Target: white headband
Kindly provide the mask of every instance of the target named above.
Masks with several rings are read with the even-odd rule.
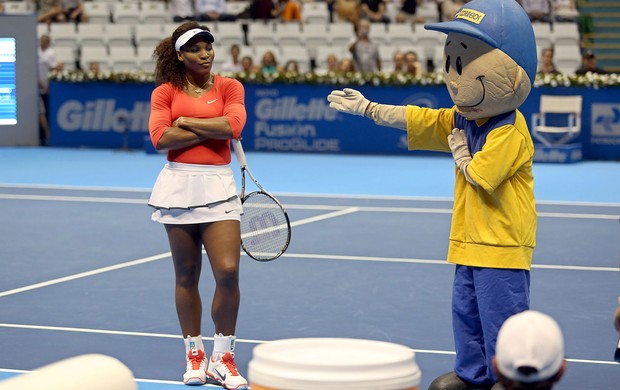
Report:
[[[180,48],[184,45],[195,36],[200,34],[201,35],[205,35],[209,43],[214,43],[214,37],[211,32],[199,28],[195,28],[185,32],[176,40],[175,45],[175,50],[180,52]]]

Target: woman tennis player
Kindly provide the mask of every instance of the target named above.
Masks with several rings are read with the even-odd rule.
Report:
[[[167,150],[167,163],[161,171],[152,191],[148,204],[154,208],[152,219],[164,225],[170,245],[176,277],[175,301],[186,350],[186,371],[182,379],[186,385],[203,385],[209,378],[218,382],[226,389],[248,389],[247,381],[237,371],[234,359],[235,333],[240,297],[238,282],[240,255],[240,216],[242,209],[231,167],[230,139],[239,138],[246,121],[243,86],[236,80],[213,74],[212,67],[215,53],[213,47],[214,37],[208,28],[192,21],[179,26],[170,37],[162,40],[154,50],[156,87],[152,94],[149,130],[153,144],[157,150]],[[198,286],[202,265],[201,249],[204,245],[215,280],[215,290],[210,312],[215,326],[214,347],[210,359],[205,353],[201,333],[202,304]]]

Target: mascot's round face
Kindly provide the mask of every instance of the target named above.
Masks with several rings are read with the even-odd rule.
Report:
[[[456,107],[457,112],[470,120],[488,118],[514,110],[522,104],[529,94],[531,87],[529,78],[523,69],[513,60],[499,49],[495,49],[478,39],[463,34],[450,32],[447,37],[444,49],[444,65],[443,69],[449,93]]]

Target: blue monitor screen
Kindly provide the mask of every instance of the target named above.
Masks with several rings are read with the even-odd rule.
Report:
[[[0,37],[0,125],[13,125],[17,124],[17,109],[15,72],[16,66],[16,49],[15,38],[6,38]]]

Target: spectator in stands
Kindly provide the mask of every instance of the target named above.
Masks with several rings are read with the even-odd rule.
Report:
[[[302,12],[300,4],[297,0],[279,0],[277,9],[279,21],[285,23],[291,22],[295,22],[302,23]]]
[[[94,74],[95,75],[99,73],[100,71],[100,66],[99,62],[94,61],[89,63],[89,67],[88,71]]]
[[[404,54],[405,64],[405,72],[411,75],[422,76],[424,72],[423,69],[422,64],[419,62],[417,53],[414,51],[408,51]]]
[[[395,17],[395,22],[399,23],[403,23],[407,22],[409,23],[424,22],[424,18],[422,18],[416,15],[417,6],[421,4],[424,0],[401,0],[401,6]]]
[[[196,20],[193,2],[193,0],[165,0],[168,4],[168,9],[173,21],[179,23],[186,21],[192,21]]]
[[[296,60],[290,59],[292,60],[289,60],[285,63],[283,71],[285,72],[298,74],[300,72],[299,69],[299,62]]]
[[[467,0],[445,0],[440,3],[441,19],[445,21],[449,20],[453,20],[456,14],[463,5],[469,1]]]
[[[245,56],[241,58],[242,72],[249,73],[257,73],[259,68],[255,65],[251,56]]]
[[[0,0],[0,14],[4,13],[5,9],[4,2],[4,0]]]
[[[576,70],[574,74],[580,75],[584,75],[588,73],[604,74],[608,73],[603,69],[597,66],[596,57],[594,53],[590,50],[586,50],[582,56],[582,63],[581,67]]]
[[[351,53],[356,69],[361,72],[376,72],[381,71],[381,63],[378,44],[370,40],[369,35],[371,27],[370,21],[366,19],[360,19],[355,26],[355,31],[356,37],[349,47],[349,52]]]
[[[532,22],[551,22],[549,0],[517,0],[525,10],[529,17]]]
[[[58,22],[86,23],[89,20],[89,16],[85,13],[84,8],[84,4],[83,0],[60,0],[60,3],[62,11],[56,18]]]
[[[394,52],[393,57],[393,62],[394,66],[393,71],[392,73],[397,74],[408,73],[406,72],[407,66],[406,68],[405,54],[401,51],[397,50],[399,51]]]
[[[344,22],[350,22],[354,24],[359,20],[360,14],[360,4],[359,0],[335,0],[334,9],[337,16],[337,21]]]
[[[554,55],[554,48],[544,48],[541,52],[541,61],[540,68],[538,73],[542,75],[548,75],[546,74],[555,75],[560,74],[555,65],[553,61]]]
[[[499,379],[499,383],[493,386],[493,390],[522,390],[526,389],[549,390],[560,380],[567,366],[564,356],[564,344],[562,332],[556,321],[549,316],[537,311],[527,310],[509,317],[504,323],[498,332],[495,355],[493,359],[493,369]]]
[[[51,39],[49,35],[44,34],[39,38],[38,59],[38,80],[40,100],[40,114],[39,139],[41,145],[47,145],[49,138],[49,88],[49,72],[56,70],[61,70],[63,66],[62,62],[57,61],[55,53],[51,45]]]
[[[554,20],[558,22],[576,22],[579,16],[579,12],[576,6],[575,0],[552,0],[552,12]]]
[[[337,72],[339,68],[338,65],[338,59],[336,55],[332,53],[333,54],[328,54],[326,58],[326,72]]]
[[[281,73],[282,69],[278,62],[274,52],[268,49],[263,55],[261,59],[260,67],[260,71],[264,74],[270,74]]]
[[[355,72],[356,70],[355,65],[352,59],[348,58],[345,58],[340,61],[339,66],[339,72],[342,73],[346,73]]]
[[[246,9],[238,15],[239,18],[246,19],[259,20],[266,21],[272,19],[277,18],[278,12],[273,0],[251,0],[250,3]]]
[[[37,15],[38,15],[37,19],[38,23],[45,23],[50,24],[57,21],[57,17],[62,13],[62,9],[61,5],[60,0],[36,0]]]
[[[238,44],[233,44],[230,48],[230,58],[221,65],[220,70],[223,72],[241,72],[243,69],[240,58],[239,59],[240,53],[240,48]]]
[[[211,22],[216,21],[227,22],[236,21],[237,16],[226,12],[226,0],[195,0],[195,8],[196,16],[199,21],[206,21]]]
[[[385,0],[360,0],[360,18],[366,19],[373,23],[389,23],[390,19],[386,12],[386,5]]]

